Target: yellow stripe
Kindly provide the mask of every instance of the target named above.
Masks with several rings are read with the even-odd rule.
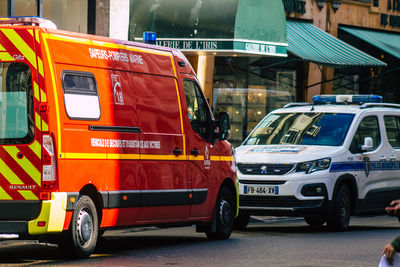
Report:
[[[107,154],[107,158],[110,159],[119,159],[134,160],[138,160],[140,156],[139,154]]]
[[[10,184],[23,184],[22,180],[20,180],[18,176],[7,166],[4,161],[0,159],[0,172],[7,180]]]
[[[41,89],[40,88],[41,98],[41,102],[47,102],[47,96],[45,92]]]
[[[177,96],[179,109],[180,122],[181,130],[183,141],[183,155],[186,155],[186,147],[184,131],[183,122],[182,107],[180,99],[179,89],[176,78],[175,80],[174,78],[175,83]]]
[[[39,157],[37,158],[41,158],[41,147],[40,143],[36,140],[30,145],[29,144],[29,148]]]
[[[17,157],[17,153],[21,152],[15,147],[11,146],[8,147],[4,147],[4,148],[10,155],[10,156],[14,158],[14,159],[26,172],[39,186],[40,184],[41,178],[41,174],[31,162],[25,157],[21,158],[23,159],[18,159]]]
[[[1,30],[6,36],[16,47],[25,57],[32,65],[35,69],[37,68],[36,57],[35,53],[29,45],[17,34],[15,30],[11,29],[1,29]]]
[[[220,161],[234,161],[235,160],[233,156],[220,156],[219,162]]]
[[[36,41],[40,44],[40,39],[39,32],[37,29],[35,32],[35,37]]]
[[[6,50],[0,43],[0,51],[6,51]]]
[[[220,157],[218,156],[210,156],[210,160],[213,161],[219,161],[220,159]]]
[[[48,125],[43,119],[42,122],[42,131],[49,131]]]
[[[39,102],[40,100],[40,92],[38,84],[35,82],[34,83],[34,96]]]
[[[68,159],[107,159],[107,154],[105,153],[61,153],[60,157]]]
[[[8,195],[4,189],[0,187],[0,199],[3,200],[10,200],[12,199],[10,195]]]
[[[0,61],[14,61],[14,59],[9,53],[5,52],[0,52]]]
[[[41,130],[41,116],[37,113],[35,111],[35,124],[38,129]]]
[[[37,196],[31,191],[27,190],[19,190],[18,192],[27,200],[38,200]]]
[[[31,29],[26,30],[32,35],[33,38],[33,30]]]
[[[42,34],[42,36],[44,40],[48,38],[49,39],[61,41],[78,43],[83,44],[92,45],[92,43],[90,39],[84,38],[74,37],[61,35],[53,34],[47,34],[47,37],[45,37],[45,34]]]
[[[140,155],[140,159],[145,160],[173,160],[171,161],[177,160],[181,161],[182,160],[186,160],[187,157],[183,155],[176,156],[174,155],[159,155],[143,154],[145,155]]]
[[[43,77],[44,77],[43,64],[42,59],[38,57],[37,56],[38,64],[38,68],[39,74]]]
[[[189,155],[188,159],[193,161],[197,160],[198,161],[202,161],[204,160],[204,156],[198,155],[199,156]]]
[[[52,85],[54,92],[55,107],[56,111],[57,131],[57,140],[58,145],[57,152],[58,150],[60,155],[62,154],[61,149],[61,142],[62,144],[61,135],[61,130],[60,115],[58,97],[56,83],[55,76],[51,59],[47,38],[46,33],[42,35],[44,42],[44,44],[48,61],[48,65],[49,65],[52,83]],[[47,125],[48,124],[43,124],[43,131],[48,131],[48,129]],[[45,125],[46,125],[47,130],[46,128],[45,130]]]

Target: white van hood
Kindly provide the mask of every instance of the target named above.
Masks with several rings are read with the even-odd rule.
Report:
[[[246,145],[244,146],[240,146],[235,149],[235,158],[237,163],[294,163],[320,159],[327,157],[333,157],[341,153],[343,147],[331,146],[323,146],[291,145]]]

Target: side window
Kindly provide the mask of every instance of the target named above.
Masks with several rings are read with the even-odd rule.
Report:
[[[384,116],[385,130],[386,128],[387,137],[388,141],[392,147],[396,148],[400,148],[400,117],[392,116]]]
[[[183,84],[184,84],[185,97],[186,99],[188,113],[190,122],[193,129],[195,131],[205,140],[209,141],[210,137],[210,118],[211,120],[209,109],[203,96],[199,88],[194,81],[188,80],[184,80]]]
[[[91,73],[82,72],[64,71],[62,75],[62,81],[65,105],[66,111],[69,118],[73,119],[77,119],[98,120],[100,117],[100,107],[98,93],[94,75]]]
[[[380,144],[381,143],[381,139],[378,121],[378,118],[375,116],[368,116],[370,117],[365,117],[360,123],[355,134],[351,144],[350,147],[350,152],[354,153],[358,153],[362,152],[361,150],[361,146],[364,142],[365,137],[371,137],[373,141],[373,148],[372,150],[376,149]]]
[[[34,115],[33,100],[32,77],[30,68],[27,64],[19,62],[7,63],[0,63],[0,144],[26,144],[31,142],[34,138]]]

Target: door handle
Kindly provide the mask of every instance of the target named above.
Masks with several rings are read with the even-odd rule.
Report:
[[[196,156],[200,154],[200,151],[196,148],[192,149],[190,152],[191,154]]]
[[[177,148],[176,148],[174,149],[173,150],[173,154],[177,156],[180,155],[182,155],[183,151],[181,149]]]

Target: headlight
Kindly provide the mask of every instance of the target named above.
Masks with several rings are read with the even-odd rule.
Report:
[[[304,172],[308,174],[317,171],[324,170],[329,168],[331,160],[331,158],[324,158],[322,159],[315,160],[313,161],[301,162],[296,164],[296,172]]]

